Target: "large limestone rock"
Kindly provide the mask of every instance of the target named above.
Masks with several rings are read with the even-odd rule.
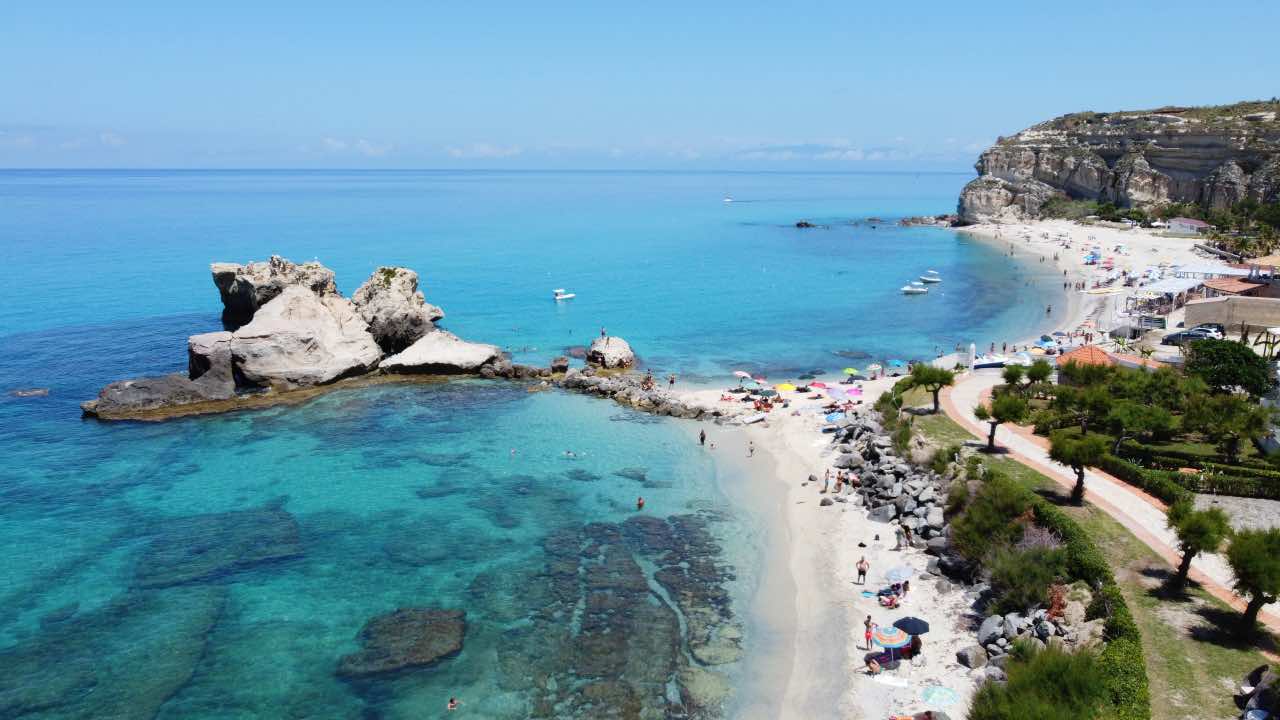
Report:
[[[188,338],[188,376],[192,381],[203,380],[209,383],[234,383],[231,347],[232,332],[220,331],[193,335]]]
[[[350,678],[361,678],[413,668],[429,666],[462,650],[466,628],[465,611],[415,608],[402,608],[393,612],[372,618],[359,633],[362,650],[342,657],[337,670],[339,676]]]
[[[282,293],[286,287],[299,286],[310,290],[320,297],[338,296],[334,272],[317,262],[297,264],[273,254],[267,262],[252,262],[246,265],[231,263],[212,263],[211,268],[213,280],[220,293],[224,307],[222,319],[227,329],[235,329],[250,321],[257,310]]]
[[[194,381],[185,375],[176,373],[171,375],[156,377],[144,377],[114,382],[103,388],[96,399],[82,403],[81,408],[86,415],[106,419],[120,418],[142,415],[152,411],[172,409],[207,402],[227,400],[235,396],[234,383],[217,381],[210,373]]]
[[[418,274],[406,267],[380,267],[353,294],[352,301],[369,326],[370,332],[386,353],[398,353],[434,329],[434,323],[445,316],[441,309],[426,302],[423,293],[418,290]]]
[[[434,330],[415,342],[402,352],[382,360],[381,367],[386,372],[441,374],[467,374],[479,372],[481,368],[502,358],[501,350],[495,346],[486,344],[467,342],[444,330]]]
[[[377,366],[382,354],[364,320],[349,300],[335,295],[319,296],[310,290],[297,285],[289,285],[276,297],[258,309],[252,321],[234,332],[230,342],[234,362],[241,375],[250,383],[288,389],[325,384],[347,376],[363,373]]]
[[[607,336],[594,339],[586,353],[586,363],[599,367],[608,368],[622,368],[632,366],[635,361],[635,356],[629,344],[623,338],[611,336]]]
[[[1276,121],[1280,103],[1269,101],[1210,108],[1163,108],[1153,111],[1069,114],[1031,127],[999,141],[983,153],[975,166],[980,177],[962,190],[958,211],[964,223],[1016,220],[1037,215],[1044,201],[1056,195],[1147,209],[1175,202],[1199,203],[1218,209],[1248,199],[1267,203],[1280,197],[1280,122]]]

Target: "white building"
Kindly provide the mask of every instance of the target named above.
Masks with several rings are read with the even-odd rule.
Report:
[[[1208,231],[1212,226],[1203,221],[1191,218],[1180,217],[1169,219],[1168,224],[1169,232],[1182,235],[1195,235],[1202,234]]]

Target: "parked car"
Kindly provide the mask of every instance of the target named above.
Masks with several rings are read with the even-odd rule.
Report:
[[[1223,339],[1225,333],[1225,329],[1223,325],[1215,323],[1204,323],[1191,328],[1192,331],[1208,331],[1213,339]]]
[[[1221,334],[1209,329],[1192,328],[1192,329],[1172,333],[1163,337],[1160,344],[1180,346],[1197,340],[1210,339],[1221,339]]]

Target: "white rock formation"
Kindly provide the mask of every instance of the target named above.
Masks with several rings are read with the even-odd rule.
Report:
[[[384,371],[408,373],[451,374],[474,373],[479,371],[481,367],[499,360],[502,356],[500,349],[492,345],[468,342],[444,330],[434,330],[416,341],[404,351],[384,359],[380,366]]]
[[[441,309],[426,302],[423,294],[418,288],[418,274],[406,267],[380,267],[352,294],[352,301],[369,326],[370,331],[385,353],[397,353],[407,348],[420,338],[435,329],[434,323],[445,316]]]
[[[635,356],[628,343],[623,338],[612,336],[607,336],[594,339],[586,353],[586,363],[605,368],[620,368],[632,366],[635,361]]]
[[[214,282],[218,289],[224,306],[223,321],[228,328],[236,328],[250,321],[258,309],[279,295],[288,286],[301,286],[321,297],[338,296],[334,272],[317,262],[309,262],[299,265],[274,255],[267,262],[252,262],[246,265],[231,263],[214,263],[210,266]]]
[[[377,365],[382,353],[368,329],[365,321],[350,301],[337,295],[321,297],[300,285],[289,285],[276,297],[258,309],[251,322],[235,331],[231,340],[231,351],[236,366],[246,381],[286,389],[324,384],[347,376],[366,372]]]

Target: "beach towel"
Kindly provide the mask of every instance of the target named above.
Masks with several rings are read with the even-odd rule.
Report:
[[[880,673],[872,677],[873,680],[880,683],[896,687],[904,688],[910,686],[910,682],[906,679]]]

